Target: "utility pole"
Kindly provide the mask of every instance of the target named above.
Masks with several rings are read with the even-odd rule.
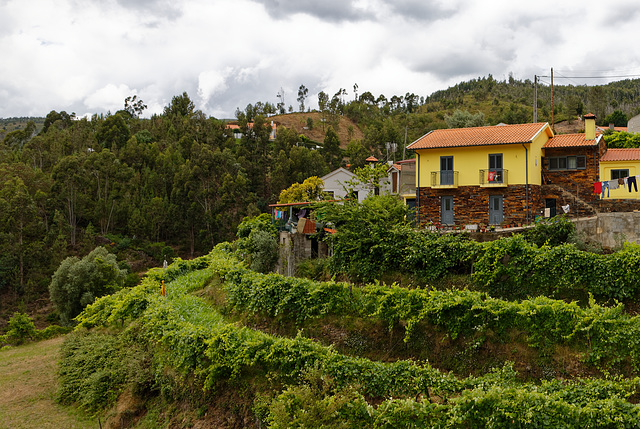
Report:
[[[552,126],[552,130],[555,134],[555,123],[554,104],[554,94],[553,75],[553,68],[551,68],[551,100]]]
[[[537,112],[537,75],[534,75],[534,92],[533,111],[533,123],[537,123],[538,119]]]

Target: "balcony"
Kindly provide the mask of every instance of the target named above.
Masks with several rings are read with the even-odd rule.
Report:
[[[480,169],[479,172],[479,182],[481,187],[504,187],[508,186],[508,170],[504,169]]]
[[[458,188],[458,171],[446,171],[435,171],[431,172],[431,188]]]

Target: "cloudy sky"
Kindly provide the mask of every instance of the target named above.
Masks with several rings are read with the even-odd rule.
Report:
[[[283,89],[286,103],[297,109],[297,90],[302,83],[309,89],[308,106],[317,107],[317,92],[324,91],[331,96],[343,87],[352,98],[354,83],[360,92],[369,91],[375,96],[403,95],[409,92],[424,96],[466,80],[492,74],[498,81],[513,77],[533,80],[534,75],[549,75],[552,66],[558,84],[584,84],[603,83],[620,78],[582,80],[585,76],[619,76],[640,77],[640,49],[636,40],[640,26],[640,6],[633,0],[594,1],[435,0],[0,0],[0,117],[44,116],[51,110],[74,112],[79,116],[122,109],[125,97],[135,94],[149,106],[145,114],[160,113],[173,97],[186,91],[199,109],[216,118],[232,118],[236,109],[258,101],[278,103],[277,93]]]

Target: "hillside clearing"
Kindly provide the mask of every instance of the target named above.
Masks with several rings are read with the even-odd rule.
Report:
[[[97,427],[97,421],[82,415],[74,408],[60,406],[55,401],[57,385],[57,364],[60,346],[65,337],[59,337],[49,340],[25,345],[0,351],[0,429],[59,428],[80,429]]]

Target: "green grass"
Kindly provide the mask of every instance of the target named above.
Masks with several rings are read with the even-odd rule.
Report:
[[[54,339],[7,349],[0,350],[0,429],[60,428],[71,429],[97,428],[98,424],[97,418],[92,418],[78,412],[75,408],[61,406],[55,402],[57,386],[57,365],[60,347],[64,337],[59,337]]]

